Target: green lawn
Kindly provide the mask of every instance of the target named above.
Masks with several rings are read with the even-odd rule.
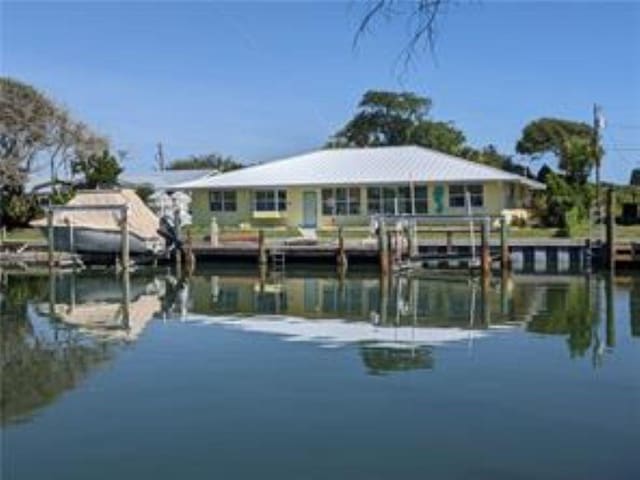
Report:
[[[41,231],[41,230],[33,228],[19,228],[6,231],[6,240],[12,241],[16,241],[33,242],[45,241],[45,237]]]
[[[533,227],[519,228],[511,227],[509,233],[509,237],[518,239],[531,238],[559,238],[559,230],[554,228],[543,228]],[[47,239],[39,229],[29,228],[8,230],[6,240],[13,241],[36,242],[43,242]],[[238,239],[244,237],[249,238],[258,236],[258,229],[243,229],[227,227],[220,230],[221,239],[230,238]],[[633,240],[640,241],[640,225],[632,226],[616,226],[616,238],[620,240]],[[296,229],[280,227],[264,229],[266,237],[276,239],[296,237],[300,235]],[[348,239],[362,239],[371,235],[368,227],[351,227],[344,229],[344,236]],[[191,226],[194,241],[202,241],[210,233],[207,227]],[[420,239],[432,239],[445,238],[445,233],[422,231],[418,234]],[[332,230],[319,230],[318,235],[321,240],[337,239],[337,229]],[[587,230],[585,229],[577,234],[574,238],[587,238]],[[455,234],[455,238],[466,235],[465,231]],[[497,239],[499,232],[493,232],[492,237]]]

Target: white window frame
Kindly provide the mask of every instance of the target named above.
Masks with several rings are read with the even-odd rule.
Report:
[[[361,214],[362,205],[361,204],[361,191],[360,187],[333,187],[329,188],[321,188],[321,195],[322,207],[321,211],[323,216],[357,216]],[[339,200],[338,196],[339,193],[343,194]]]
[[[212,212],[219,212],[223,213],[228,212],[237,212],[237,191],[233,190],[209,190],[209,210]],[[220,197],[218,201],[220,205],[220,208],[214,208],[214,202],[213,197],[218,194]],[[232,195],[232,199],[225,198],[229,195]],[[227,204],[231,204],[233,205],[230,209]]]
[[[448,187],[448,202],[449,208],[460,209],[467,207],[467,194],[469,195],[470,207],[476,209],[480,209],[484,208],[484,185],[480,183],[474,183],[472,184],[450,184]],[[462,199],[461,205],[453,205],[451,200],[455,198],[458,204],[461,197]],[[459,191],[452,195],[452,189],[461,190],[461,194]],[[480,189],[478,191],[471,191]]]
[[[288,203],[287,190],[285,189],[278,188],[274,189],[264,189],[254,190],[253,195],[253,203],[254,211],[259,212],[283,212],[287,210]],[[258,194],[268,194],[273,197],[269,200],[265,200],[265,202],[272,202],[274,208],[259,208]],[[280,199],[282,195],[283,199]]]

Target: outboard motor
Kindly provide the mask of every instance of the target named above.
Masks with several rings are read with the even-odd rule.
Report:
[[[160,217],[160,226],[158,230],[158,234],[164,238],[166,242],[167,246],[167,251],[170,252],[176,249],[182,249],[182,243],[178,235],[177,231],[175,227],[171,221],[167,216]]]

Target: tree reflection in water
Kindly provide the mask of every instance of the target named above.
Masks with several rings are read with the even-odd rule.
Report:
[[[367,369],[368,373],[375,375],[382,375],[390,373],[413,370],[418,370],[433,369],[435,360],[434,360],[432,348],[423,346],[419,347],[407,348],[376,346],[360,346],[360,354],[363,362]]]
[[[24,420],[38,410],[54,402],[59,395],[73,388],[91,372],[112,358],[113,350],[111,345],[97,342],[62,324],[52,324],[38,317],[30,306],[30,301],[46,300],[48,280],[44,277],[8,277],[3,288],[3,298],[0,304],[2,343],[1,362],[2,372],[1,421],[2,425]]]
[[[299,320],[301,332],[311,329],[319,339],[332,327],[339,333],[348,330],[348,342],[356,345],[367,372],[376,375],[435,367],[434,343],[413,341],[412,336],[428,330],[469,335],[498,326],[517,326],[538,334],[565,336],[570,357],[584,357],[591,353],[595,365],[602,364],[604,352],[616,347],[616,313],[621,309],[614,305],[614,294],[621,286],[629,295],[630,333],[640,337],[640,277],[556,276],[525,276],[497,279],[487,288],[470,279],[425,278],[381,278],[375,275],[352,275],[340,280],[331,275],[294,274],[266,281],[252,273],[229,272],[220,275],[202,274],[180,280],[140,273],[123,283],[112,276],[91,274],[56,278],[4,275],[0,300],[2,389],[1,424],[20,421],[52,402],[66,390],[74,388],[92,371],[114,358],[120,345],[137,340],[151,318],[160,312],[168,317],[186,318],[195,314],[211,318],[233,318],[242,324],[244,316],[255,322],[255,329],[269,328],[266,320],[274,315]]]
[[[583,356],[591,347],[594,335],[593,329],[595,316],[593,315],[589,290],[582,282],[562,284],[547,288],[545,309],[541,312],[535,314],[527,325],[529,331],[537,333],[561,335],[568,335],[567,344],[572,357],[577,356]]]

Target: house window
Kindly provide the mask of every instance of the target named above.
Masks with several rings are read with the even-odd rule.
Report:
[[[256,211],[286,211],[287,207],[287,194],[286,190],[260,190],[255,192],[254,198]]]
[[[428,190],[426,186],[414,186],[414,196],[415,214],[428,214]]]
[[[229,191],[221,190],[219,191],[210,191],[209,193],[210,211],[219,212],[236,212],[237,206],[236,191]]]
[[[351,215],[360,215],[360,189],[356,187],[350,188],[344,188],[340,187],[338,188],[322,189],[322,214],[326,216],[331,216],[336,215],[340,216]]]
[[[413,187],[413,194],[411,186],[394,186],[388,187],[368,187],[367,192],[368,201],[367,204],[369,213],[373,214],[377,213],[390,214],[413,214],[412,201],[415,208],[415,214],[426,214],[428,211],[428,195],[426,186],[417,186]]]
[[[367,209],[370,214],[382,213],[381,204],[381,195],[380,188],[376,187],[367,188]]]
[[[484,203],[483,186],[478,184],[471,185],[449,185],[449,206],[452,208],[462,208],[466,206],[466,196],[468,191],[471,207],[478,208],[483,207]]]

